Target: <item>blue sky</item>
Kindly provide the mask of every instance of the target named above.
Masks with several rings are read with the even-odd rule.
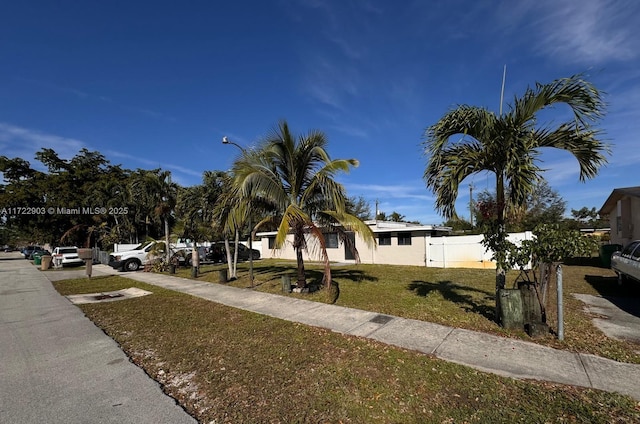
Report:
[[[640,156],[636,137],[640,126],[640,3],[634,0],[404,1],[346,0],[182,1],[25,1],[4,2],[0,9],[0,155],[23,158],[38,166],[33,153],[47,146],[69,159],[83,147],[103,153],[111,162],[131,169],[160,167],[171,170],[175,181],[185,186],[200,183],[203,170],[228,170],[239,150],[220,142],[223,136],[249,148],[283,118],[299,134],[316,128],[327,133],[332,158],[357,158],[361,165],[339,178],[351,196],[362,196],[388,214],[395,211],[426,224],[440,224],[443,220],[433,209],[433,194],[427,190],[422,177],[427,160],[421,149],[424,129],[438,120],[447,110],[459,104],[481,105],[498,113],[503,69],[506,64],[505,105],[531,85],[584,72],[597,87],[607,93],[608,113],[600,125],[613,152],[597,179],[579,183],[577,162],[568,154],[550,150],[541,156],[544,176],[572,208],[601,206],[613,188],[639,185],[635,173]],[[465,181],[459,196],[458,213],[468,219],[469,183],[473,183],[476,192],[495,188],[493,179],[480,174]],[[558,108],[551,117],[561,121],[566,111]]]

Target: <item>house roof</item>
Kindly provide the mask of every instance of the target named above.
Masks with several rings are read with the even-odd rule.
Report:
[[[613,190],[600,209],[599,212],[600,215],[604,215],[608,214],[616,208],[617,202],[621,199],[626,196],[636,197],[640,197],[640,186],[634,186],[636,187],[617,188]]]
[[[420,232],[420,231],[445,234],[451,233],[452,229],[451,227],[440,226],[436,225],[426,225],[402,222],[382,221],[370,220],[368,221],[363,221],[371,228],[372,232],[376,234],[380,233],[401,232],[411,232],[415,231]],[[272,231],[270,232],[260,232],[255,235],[259,236],[267,236],[276,235],[278,231]]]
[[[433,225],[426,225],[402,222],[384,221],[371,220],[365,222],[371,229],[374,233],[397,232],[422,231],[449,233],[451,232],[452,228],[448,227]]]

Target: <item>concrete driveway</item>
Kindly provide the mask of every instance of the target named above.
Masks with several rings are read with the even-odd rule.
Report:
[[[631,341],[638,344],[638,351],[640,351],[640,299],[635,297],[623,298],[621,297],[597,296],[585,294],[574,294],[575,297],[585,303],[587,311],[594,315],[593,323],[608,336],[617,339]]]

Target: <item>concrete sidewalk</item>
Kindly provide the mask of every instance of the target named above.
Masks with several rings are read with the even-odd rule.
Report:
[[[7,254],[1,252],[0,262],[0,423],[114,423],[172,423],[195,424],[196,420],[189,415],[170,397],[164,394],[159,384],[133,363],[115,342],[97,327],[76,307],[54,290],[47,276],[83,276],[79,271],[42,272],[15,252]]]
[[[433,355],[441,359],[465,365],[484,371],[520,379],[533,379],[586,387],[625,394],[640,400],[640,365],[626,364],[592,355],[554,349],[529,342],[495,336],[490,334],[454,328],[426,322],[379,314],[372,312],[255,291],[171,276],[144,272],[120,273],[103,264],[93,267],[100,273],[118,275],[161,287],[189,294],[229,306],[286,320],[329,329],[341,333],[373,339],[384,343]]]

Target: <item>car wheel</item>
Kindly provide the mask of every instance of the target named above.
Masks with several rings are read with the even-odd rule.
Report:
[[[140,267],[140,263],[138,260],[134,259],[130,259],[126,261],[124,265],[124,269],[127,271],[137,271]]]

